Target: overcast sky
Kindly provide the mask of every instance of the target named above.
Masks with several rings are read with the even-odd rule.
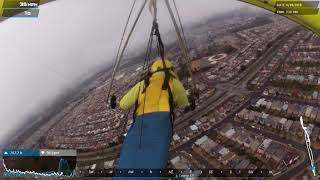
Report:
[[[87,77],[93,74],[97,68],[110,62],[114,57],[127,16],[132,2],[127,0],[60,0],[40,7],[40,13],[38,18],[12,18],[0,24],[0,80],[1,84],[0,93],[0,141],[11,131],[25,120],[31,114],[37,111],[45,104],[50,102],[68,87],[74,86],[76,82],[82,81]],[[184,23],[191,23],[212,15],[216,13],[226,12],[245,5],[243,3],[233,0],[176,0]],[[129,48],[139,47],[146,39],[150,30],[151,18],[149,12],[145,11]],[[172,25],[169,20],[167,11],[159,0],[159,17],[159,21],[162,31],[169,31]],[[139,8],[143,0],[137,0]]]

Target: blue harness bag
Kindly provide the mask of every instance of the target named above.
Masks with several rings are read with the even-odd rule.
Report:
[[[170,144],[172,135],[172,128],[170,114],[169,112],[156,112],[154,113],[150,113],[139,116],[136,117],[135,121],[129,130],[122,146],[115,179],[119,180],[126,179],[162,179],[162,177],[138,177],[134,178],[130,177],[121,177],[124,175],[118,171],[125,170],[147,170],[151,169],[156,170],[160,170],[165,168],[167,163],[169,151]]]

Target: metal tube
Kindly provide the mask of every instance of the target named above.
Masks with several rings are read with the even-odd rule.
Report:
[[[170,4],[168,0],[165,0],[166,4],[167,7],[170,14],[171,19],[176,31],[178,38],[178,43],[182,51],[183,55],[187,61],[187,62],[191,62],[191,59],[189,55],[188,56],[187,48],[186,44],[185,44],[180,32],[177,22],[176,22],[174,14],[171,8]],[[195,80],[194,76],[191,70],[190,64],[186,64],[188,65],[188,71],[192,79],[192,81],[193,91],[196,91],[196,84],[194,80]],[[196,92],[192,92],[194,93]]]
[[[112,88],[115,75],[115,73],[116,73],[120,63],[123,57],[125,51],[128,45],[130,39],[141,15],[146,4],[148,0],[144,0],[144,2],[141,7],[139,13],[136,18],[132,27],[125,43],[120,55],[117,60],[112,73],[110,86],[109,89],[107,97],[107,101],[108,101],[111,93]]]

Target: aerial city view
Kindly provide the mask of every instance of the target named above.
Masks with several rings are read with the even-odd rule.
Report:
[[[193,80],[198,91],[194,110],[175,109],[175,116],[167,163],[165,169],[186,170],[194,170],[193,179],[200,177],[203,169],[208,169],[232,179],[242,176],[244,180],[253,173],[259,173],[267,179],[298,179],[305,180],[320,178],[314,176],[313,171],[320,173],[320,36],[301,25],[283,16],[256,8],[244,8],[215,15],[188,25],[184,30],[189,54],[191,58],[190,62],[185,61],[177,40],[165,43],[165,57],[172,61],[174,70],[190,96]],[[106,176],[109,170],[116,168],[120,160],[121,148],[134,122],[133,115],[134,107],[124,110],[118,107],[112,109],[107,96],[111,83],[112,66],[109,66],[63,96],[45,111],[31,118],[32,122],[17,130],[12,138],[2,145],[0,149],[77,149],[77,155],[75,171],[76,176],[97,177]],[[145,52],[143,51],[132,57],[125,57],[114,77],[113,90],[118,106],[122,97],[141,79],[144,68],[143,63]],[[310,154],[306,145],[306,133],[310,141],[314,163],[310,166]],[[151,55],[151,62],[158,57],[155,50]],[[188,62],[193,75],[192,79],[187,70]],[[7,168],[0,164],[0,172]],[[204,179],[219,179],[219,177],[208,177]],[[300,126],[303,121],[305,129]]]

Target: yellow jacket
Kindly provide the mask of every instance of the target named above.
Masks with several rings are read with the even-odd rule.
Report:
[[[132,88],[127,93],[120,101],[120,107],[123,109],[127,109],[135,105],[137,99],[139,96],[137,110],[135,115],[137,116],[148,113],[157,112],[170,112],[169,97],[168,90],[162,90],[162,86],[164,81],[165,75],[166,74],[162,71],[154,73],[150,78],[149,82],[150,81],[149,85],[143,94],[144,86],[145,86],[144,81],[141,81]],[[186,108],[189,104],[187,96],[186,91],[181,82],[177,78],[172,78],[169,82],[170,87],[172,92],[174,102],[181,108]],[[139,91],[140,88],[140,93]]]

